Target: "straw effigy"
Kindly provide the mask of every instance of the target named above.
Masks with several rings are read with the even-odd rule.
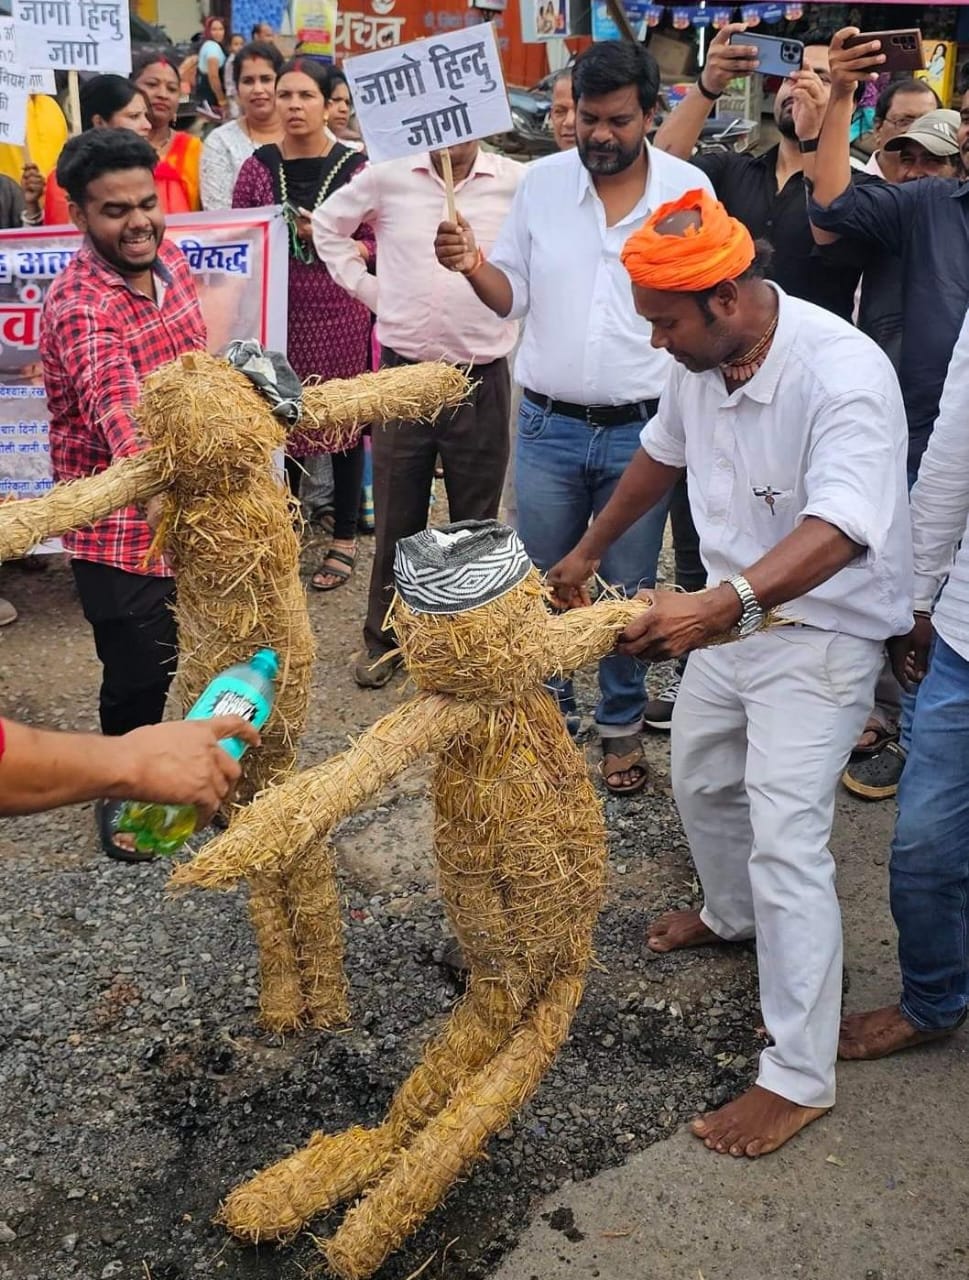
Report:
[[[592,931],[603,893],[605,834],[601,808],[584,764],[542,682],[549,671],[569,672],[610,652],[619,634],[651,602],[605,597],[594,606],[551,617],[546,606],[547,593],[533,568],[512,588],[483,605],[451,613],[416,612],[396,596],[391,617],[417,696],[382,719],[340,755],[262,794],[230,829],[172,874],[173,887],[221,887],[241,877],[284,870],[292,877],[332,824],[345,817],[421,754],[436,753],[434,842],[444,907],[470,968],[468,991],[394,1098],[382,1124],[333,1134],[315,1133],[307,1144],[230,1192],[217,1218],[239,1237],[252,1242],[287,1239],[318,1214],[363,1195],[323,1248],[330,1271],[347,1280],[369,1277],[438,1203],[537,1087],[568,1032],[592,954]]]
[[[184,706],[192,703],[214,674],[267,645],[280,653],[281,669],[273,713],[263,732],[263,748],[246,756],[238,797],[242,802],[292,771],[306,712],[314,647],[300,578],[296,509],[274,475],[273,456],[286,445],[285,429],[247,379],[225,362],[198,352],[165,366],[146,379],[135,418],[150,448],[92,477],[57,487],[40,499],[0,506],[0,559],[21,555],[40,542],[101,518],[113,511],[164,492],[164,515],[156,538],[176,568],[180,653],[176,691]],[[346,1020],[346,986],[340,962],[342,935],[332,861],[324,840],[305,852],[291,886],[278,870],[250,880],[250,915],[259,945],[262,982],[261,1017],[270,1029],[287,1030],[307,1021],[324,1027]],[[322,439],[328,448],[346,448],[355,441],[363,424],[433,418],[464,400],[470,386],[464,374],[452,367],[431,362],[307,388],[302,437]]]
[[[557,648],[588,661],[609,651],[622,627],[643,604],[606,602],[571,619],[550,619],[541,580],[533,569],[515,588],[479,609],[437,616],[414,613],[398,596],[392,618],[418,696],[380,721],[340,756],[265,793],[225,833],[172,875],[175,886],[226,884],[242,876],[293,868],[330,825],[350,812],[410,761],[431,750],[439,755],[434,784],[435,846],[445,907],[470,967],[469,991],[397,1094],[382,1125],[322,1135],[230,1193],[219,1216],[234,1234],[251,1241],[286,1238],[325,1209],[367,1193],[324,1249],[331,1270],[344,1277],[367,1277],[435,1205],[537,1086],[563,1040],[580,997],[603,887],[605,835],[601,810],[585,766],[542,682],[547,671],[562,664]]]

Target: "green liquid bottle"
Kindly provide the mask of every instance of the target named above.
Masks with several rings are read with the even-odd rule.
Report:
[[[258,650],[247,663],[236,664],[213,678],[186,716],[186,720],[203,719],[232,714],[241,716],[259,730],[269,718],[275,695],[275,684],[279,669],[278,655],[272,648]],[[168,805],[149,802],[130,801],[125,804],[119,815],[116,831],[133,834],[137,851],[166,855],[175,854],[196,829],[197,813],[193,805]],[[235,737],[220,740],[219,746],[237,761],[244,755],[248,744]]]

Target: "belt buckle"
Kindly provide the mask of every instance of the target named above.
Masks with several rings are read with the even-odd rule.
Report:
[[[587,428],[594,428],[596,425],[592,418],[593,406],[586,405],[585,408],[585,421]]]

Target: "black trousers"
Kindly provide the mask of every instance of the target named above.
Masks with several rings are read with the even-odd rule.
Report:
[[[393,593],[393,560],[397,540],[418,533],[426,527],[436,457],[441,457],[451,522],[496,518],[509,454],[510,375],[504,358],[471,370],[473,389],[468,402],[438,418],[434,424],[412,423],[373,428],[371,440],[374,490],[375,550],[364,636],[366,647],[371,652],[385,651],[395,646],[394,636],[381,627]],[[396,353],[384,347],[381,360],[384,367],[410,363]]]
[[[105,735],[115,736],[162,720],[167,692],[177,666],[177,632],[174,614],[175,584],[172,578],[133,574],[108,565],[75,559],[72,566],[85,617],[92,626],[97,654],[103,667],[99,703],[100,726]]]

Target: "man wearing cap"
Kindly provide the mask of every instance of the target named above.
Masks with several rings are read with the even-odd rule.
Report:
[[[838,253],[854,252],[861,261],[873,249],[901,258],[902,309],[898,370],[909,430],[908,471],[910,485],[914,482],[938,412],[939,401],[953,348],[969,303],[969,183],[959,183],[951,177],[924,174],[927,165],[949,166],[949,158],[929,150],[949,149],[951,113],[931,113],[937,124],[931,131],[920,128],[926,117],[914,124],[905,143],[910,161],[909,173],[920,181],[857,184],[850,181],[850,122],[856,85],[877,74],[884,56],[875,40],[854,48],[844,48],[844,41],[859,32],[847,27],[834,35],[830,58],[831,96],[815,157],[810,157],[814,194],[809,206],[815,237],[822,246],[840,239]],[[912,699],[903,699],[901,735],[868,759],[853,763],[845,781],[854,793],[874,801],[894,797],[906,761],[912,716]]]
[[[653,606],[621,635],[618,650],[631,656],[664,659],[691,652],[672,724],[672,785],[704,893],[703,909],[664,914],[648,930],[647,945],[655,951],[756,937],[762,1011],[773,1042],[761,1055],[757,1083],[739,1098],[693,1123],[693,1130],[712,1151],[754,1157],[774,1150],[834,1105],[843,946],[833,860],[828,846],[838,779],[867,714],[885,640],[910,628],[911,547],[906,504],[904,411],[891,364],[871,341],[845,322],[764,280],[766,248],[756,248],[747,230],[704,192],[694,192],[655,213],[622,251],[637,310],[651,326],[653,342],[675,358],[656,416],[643,428],[640,447],[608,503],[572,552],[548,575],[562,604],[582,603],[586,583],[610,543],[659,501],[684,469],[710,589],[697,593],[645,592]],[[735,626],[743,639],[713,648],[701,647]],[[768,611],[777,610],[794,625],[765,627]]]

